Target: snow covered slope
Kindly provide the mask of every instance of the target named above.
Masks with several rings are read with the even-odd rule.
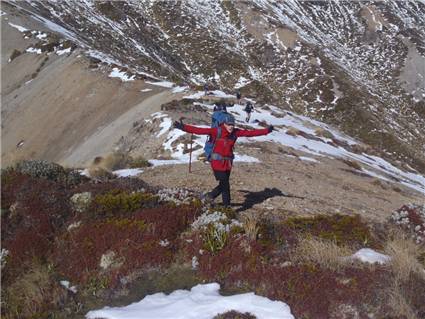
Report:
[[[259,103],[272,103],[278,107],[294,111],[340,127],[344,132],[373,146],[382,152],[382,156],[406,162],[419,171],[425,172],[425,3],[421,1],[303,1],[290,0],[278,2],[265,0],[245,1],[118,1],[102,2],[87,0],[77,2],[55,1],[3,1],[2,6],[6,12],[11,8],[42,22],[49,28],[83,49],[98,68],[123,74],[128,78],[166,78],[174,82],[202,85],[208,81],[217,88],[233,90],[237,87],[242,90],[242,94],[255,96]]]

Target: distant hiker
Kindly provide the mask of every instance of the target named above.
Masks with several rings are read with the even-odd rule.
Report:
[[[208,85],[206,82],[204,85],[204,95],[206,96],[208,93]]]
[[[251,102],[249,100],[246,104],[244,111],[247,113],[246,120],[247,124],[248,123],[250,119],[251,113],[252,112],[254,108]]]
[[[244,129],[235,128],[235,119],[231,114],[225,113],[218,127],[204,128],[181,123],[183,122],[174,121],[174,127],[189,133],[204,135],[210,135],[214,142],[213,143],[212,152],[210,157],[211,165],[215,178],[220,183],[212,191],[206,194],[206,198],[212,201],[221,194],[224,207],[229,207],[231,201],[229,180],[234,158],[233,149],[235,143],[238,137],[251,137],[265,135],[273,131],[273,125],[263,129],[244,130]]]
[[[238,104],[240,102],[241,96],[241,92],[238,90],[236,93],[236,97]]]
[[[235,104],[225,103],[227,102],[223,99],[221,99],[221,100],[215,103],[213,111],[216,112],[216,111],[220,111],[227,112],[227,107],[233,107],[234,105]]]

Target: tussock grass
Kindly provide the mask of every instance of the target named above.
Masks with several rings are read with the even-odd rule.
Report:
[[[293,127],[289,127],[286,131],[286,134],[293,136],[296,136],[301,134],[301,131]]]
[[[333,134],[329,131],[319,127],[315,131],[315,135],[322,137],[328,138],[330,139],[334,138]]]
[[[362,169],[361,165],[357,162],[353,160],[347,159],[342,159],[343,162],[347,165],[357,170],[362,170]]]
[[[404,294],[400,288],[396,285],[393,285],[390,289],[388,297],[389,297],[389,304],[393,312],[392,314],[397,318],[419,319],[416,314],[412,307],[406,299]]]
[[[36,263],[32,265],[28,271],[5,289],[5,310],[4,318],[10,319],[15,318],[30,318],[41,317],[45,314],[46,308],[50,305],[57,305],[64,301],[66,298],[67,293],[65,289],[59,286],[58,282],[52,276],[47,266]]]
[[[130,161],[130,159],[128,155],[121,152],[115,152],[103,157],[96,157],[91,165],[88,169],[91,177],[100,178],[107,178],[112,177],[111,171],[120,169],[125,168]]]
[[[315,263],[326,269],[339,270],[346,266],[347,262],[347,259],[343,258],[353,254],[353,250],[347,246],[338,246],[335,241],[327,240],[311,237],[303,238],[300,238],[297,246],[291,256],[291,259],[296,262],[309,263]]]
[[[125,167],[128,162],[129,157],[125,154],[120,152],[115,152],[110,154],[109,154],[105,157],[103,159],[99,164],[99,166],[108,171],[121,169]]]
[[[257,239],[258,233],[259,232],[258,217],[252,214],[248,214],[250,215],[244,215],[243,220],[243,225],[244,231],[249,240],[253,241]]]
[[[408,236],[400,231],[395,231],[386,243],[384,249],[385,253],[392,257],[390,262],[396,281],[406,282],[412,274],[416,274],[420,278],[425,279],[425,272],[423,267],[419,260],[422,252],[420,246],[416,245]]]
[[[92,166],[88,168],[88,170],[90,177],[95,178],[105,179],[112,178],[113,176],[113,175],[110,171],[103,169],[105,168],[94,166]]]

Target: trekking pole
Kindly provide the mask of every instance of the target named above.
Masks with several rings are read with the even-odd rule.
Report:
[[[191,173],[191,169],[192,153],[192,148],[193,134],[191,134],[190,143],[190,150],[189,155],[190,153],[189,166],[189,173]]]

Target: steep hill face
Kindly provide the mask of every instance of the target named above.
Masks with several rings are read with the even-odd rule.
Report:
[[[86,50],[86,54],[96,63],[120,68],[139,78],[164,77],[174,81],[202,85],[207,82],[222,89],[233,90],[239,87],[244,95],[254,95],[259,102],[275,104],[338,126],[344,131],[379,149],[385,157],[406,162],[419,171],[425,172],[425,3],[421,1],[345,1],[337,2],[315,1],[286,1],[280,2],[264,1],[234,2],[218,1],[169,1],[165,2],[105,1],[64,2],[60,1],[26,2],[4,2],[3,7],[12,7],[42,22]]]

